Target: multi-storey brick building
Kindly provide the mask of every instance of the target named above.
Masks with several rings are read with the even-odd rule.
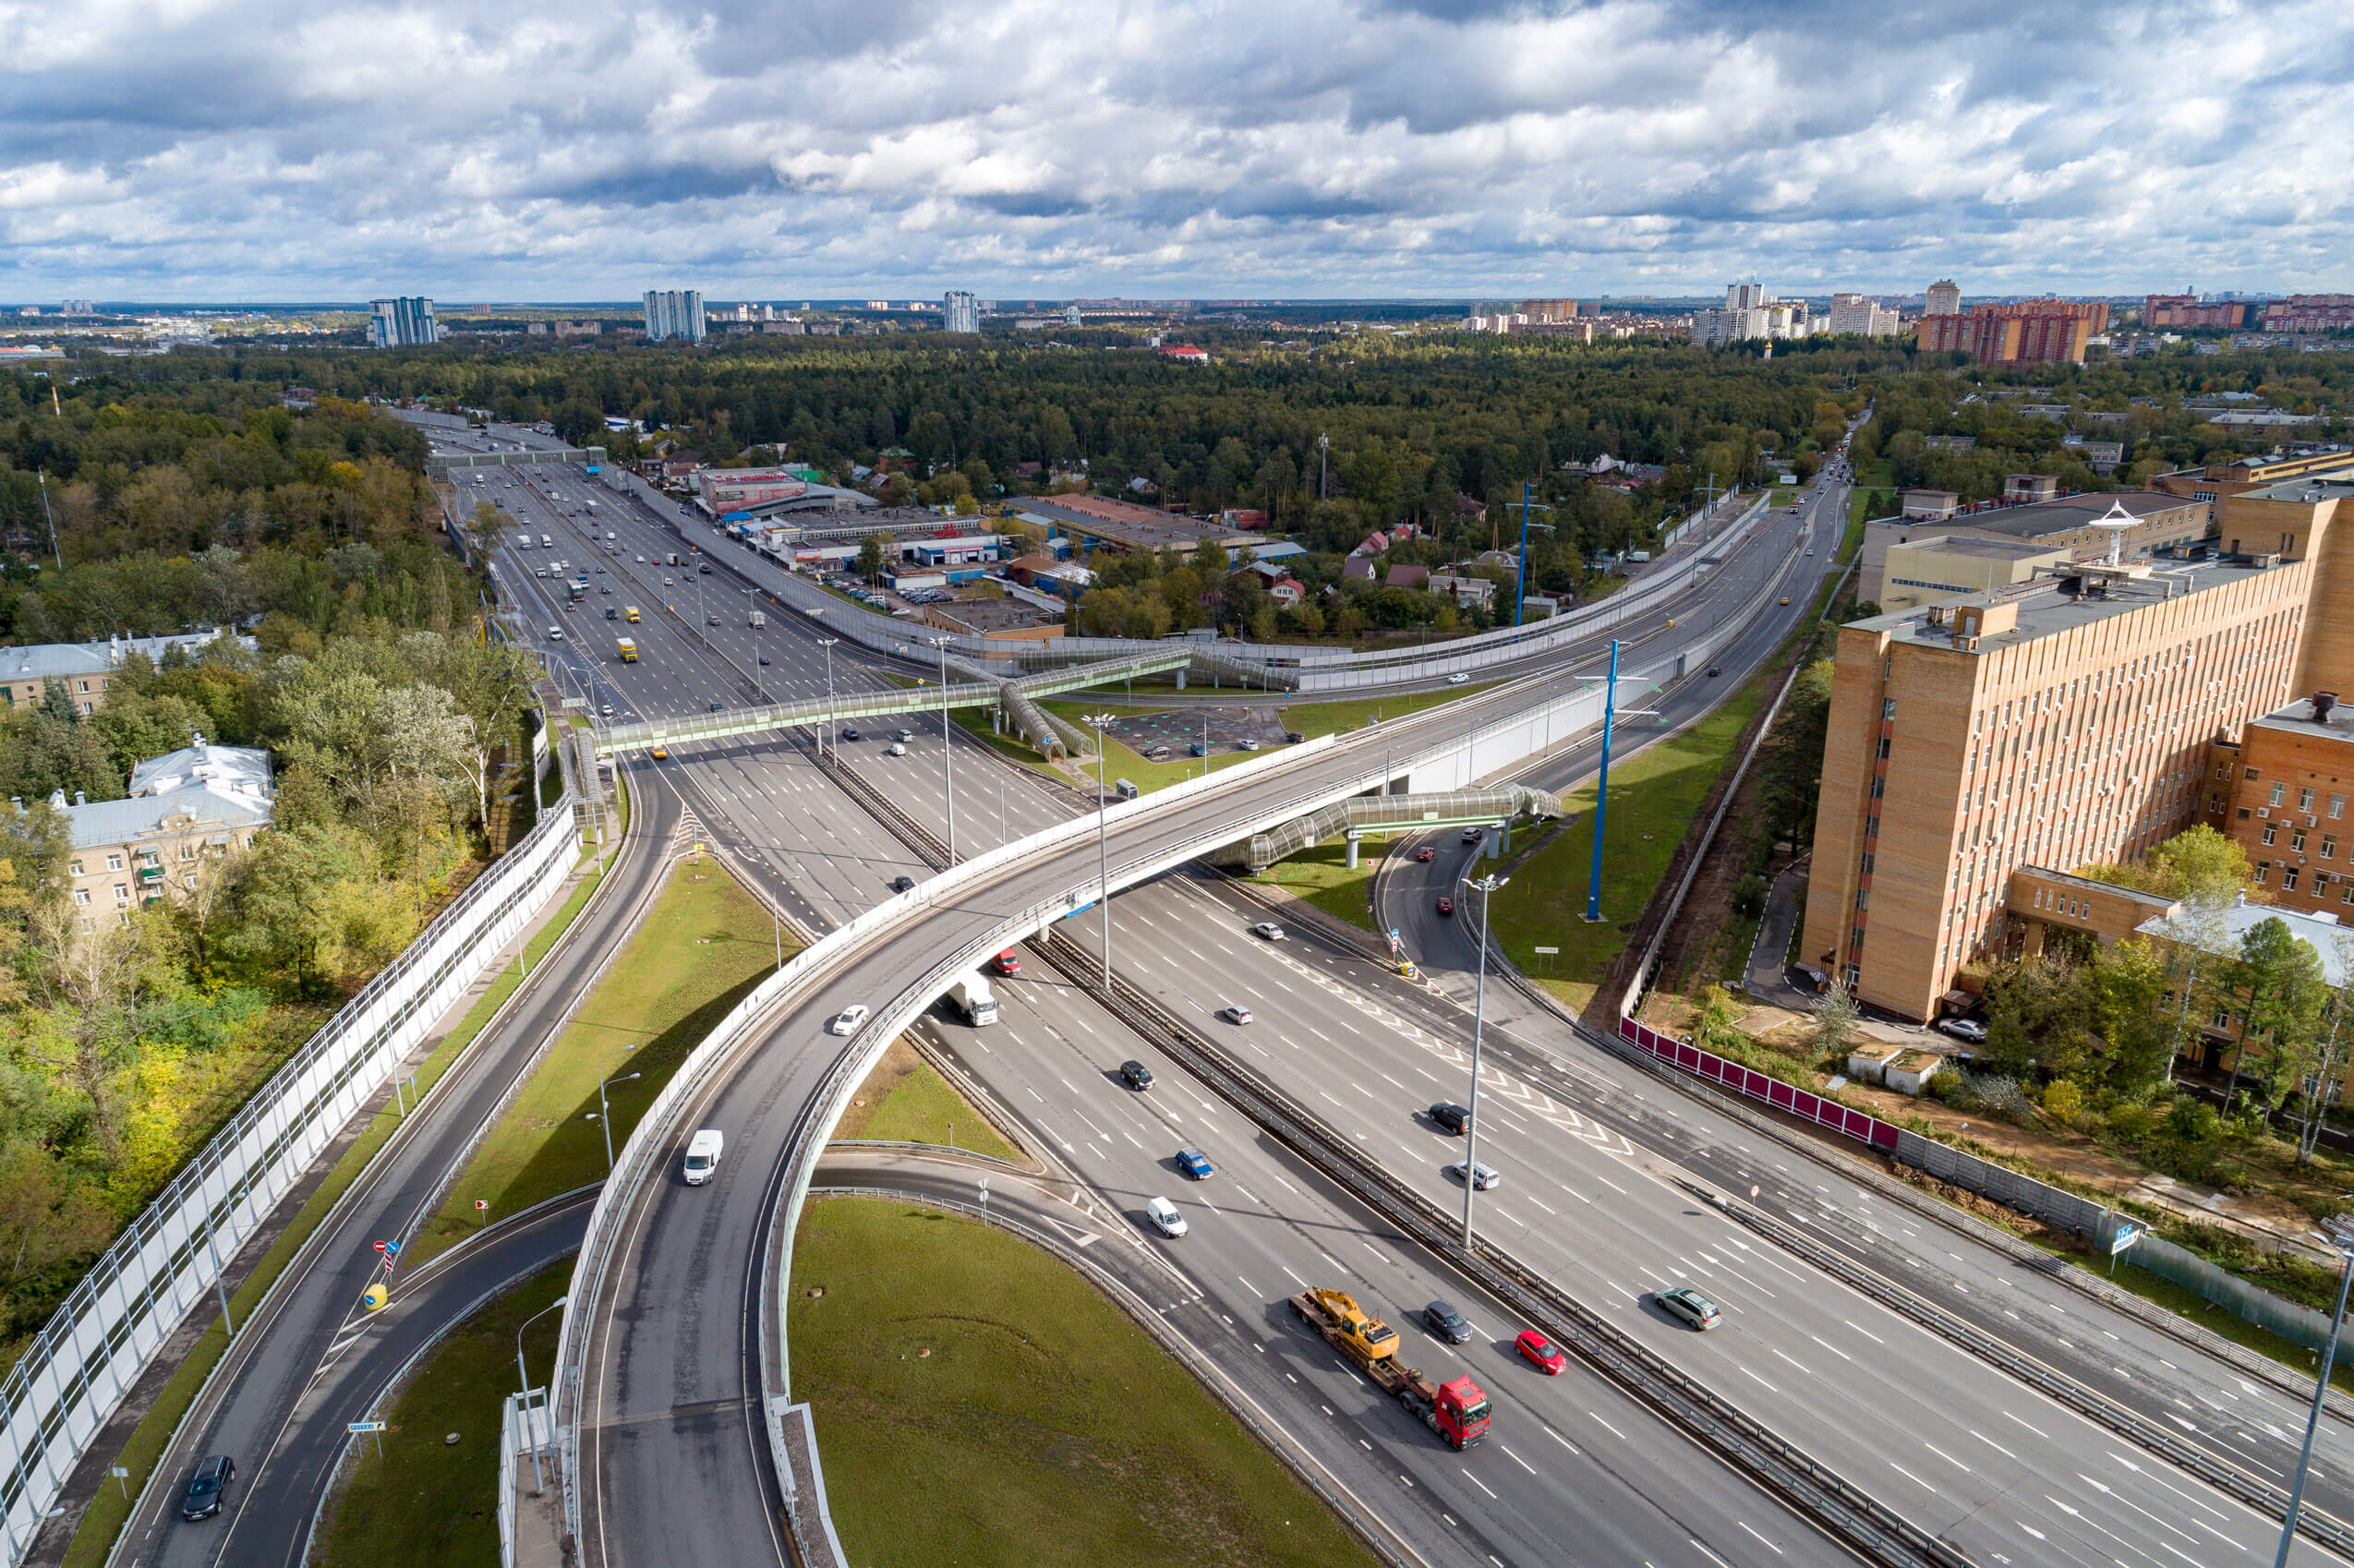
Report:
[[[2262,308],[2250,301],[2201,302],[2192,295],[2173,296],[2148,295],[2143,301],[2143,324],[2149,328],[2238,330],[2254,323]]]
[[[2281,907],[2337,915],[2354,913],[2354,816],[2347,812],[2354,789],[2354,710],[2338,706],[2336,693],[2319,692],[2247,722],[2235,752],[2208,771],[2229,774],[2228,780],[2209,778],[2209,796],[2228,793],[2219,827],[2241,844],[2262,884]]]
[[[1802,953],[1807,961],[1843,977],[1860,999],[1915,1019],[1934,1016],[1962,965],[1997,949],[2011,872],[2022,866],[2066,868],[2133,857],[2201,816],[2212,737],[2285,703],[2300,658],[2314,561],[2267,556],[2251,561],[2076,563],[2028,583],[1861,621],[1841,629]]]
[[[2284,299],[2270,302],[2264,307],[2263,330],[2273,332],[2309,332],[2354,329],[2354,295],[2332,294],[2328,295],[2292,295]]]
[[[1990,364],[2082,363],[2091,336],[2107,331],[2108,308],[2105,302],[2081,302],[2048,299],[2008,304],[1978,305],[1961,315],[1925,314],[1915,326],[1916,346],[1925,352],[1963,352],[1974,358]]]

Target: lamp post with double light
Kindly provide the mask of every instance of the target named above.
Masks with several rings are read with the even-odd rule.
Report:
[[[1507,885],[1509,877],[1491,874],[1479,879],[1462,878],[1459,887],[1481,892],[1471,1079],[1466,1129],[1465,1189],[1463,1241],[1467,1253],[1472,1246],[1474,1201],[1478,1188],[1479,1165],[1476,1157],[1479,1120],[1479,1079],[1482,1055],[1484,1015],[1484,983],[1487,965],[1490,901],[1493,892]]]

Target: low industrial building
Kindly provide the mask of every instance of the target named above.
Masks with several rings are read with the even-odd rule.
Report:
[[[1883,596],[1878,602],[1883,611],[1906,609],[1959,595],[1981,593],[2027,581],[2039,571],[2065,564],[2070,557],[2069,549],[2020,542],[1938,534],[1890,546],[1886,556]]]
[[[1930,521],[1906,515],[1868,521],[1858,570],[1858,598],[1886,605],[1887,554],[1892,547],[1929,534],[2020,543],[2067,550],[2075,561],[2107,555],[2114,546],[2128,561],[2186,548],[2208,537],[2213,511],[2209,503],[2152,491],[2125,491],[2068,496],[2055,501],[2016,504],[1980,502]]]
[[[194,658],[222,633],[210,630],[195,633],[143,637],[111,637],[104,642],[35,645],[0,648],[0,707],[29,707],[41,704],[50,681],[60,683],[78,713],[92,714],[103,702],[107,690],[127,660],[136,655],[158,665],[175,648]],[[248,637],[238,641],[248,648],[254,645]]]

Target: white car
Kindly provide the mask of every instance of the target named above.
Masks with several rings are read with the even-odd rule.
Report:
[[[893,756],[904,756],[908,754],[908,748],[905,742],[895,741],[887,749],[887,755]]]
[[[610,704],[603,704],[600,709],[600,717],[610,718],[614,716],[614,709]]]
[[[552,640],[563,640],[564,633],[561,626],[551,625],[548,628],[548,636]]]
[[[854,1004],[837,1015],[828,1025],[829,1032],[838,1036],[847,1036],[852,1034],[867,1021],[871,1015],[871,1009],[863,1004]]]
[[[1174,1238],[1183,1236],[1188,1231],[1187,1222],[1173,1203],[1163,1198],[1155,1197],[1147,1201],[1146,1213],[1151,1223],[1165,1236]]]
[[[1479,1162],[1470,1168],[1476,1173],[1474,1183],[1476,1189],[1481,1191],[1490,1190],[1501,1185],[1501,1173],[1484,1162]],[[1448,1173],[1459,1180],[1466,1178],[1467,1164],[1459,1161],[1447,1167]]]
[[[1985,1025],[1977,1020],[1965,1018],[1949,1018],[1938,1022],[1937,1029],[1951,1037],[1972,1043],[1984,1043],[1987,1032]]]
[[[1447,683],[1451,685],[1459,685],[1467,683],[1468,678],[1467,673],[1458,672],[1447,676]]]
[[[1229,1005],[1219,1009],[1216,1015],[1219,1019],[1238,1025],[1248,1025],[1253,1022],[1253,1014],[1249,1007],[1238,1005]]]
[[[1254,924],[1249,928],[1253,934],[1265,940],[1273,942],[1286,940],[1286,933],[1280,924],[1271,922],[1262,922]]]

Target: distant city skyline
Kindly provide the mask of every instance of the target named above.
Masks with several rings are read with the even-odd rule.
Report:
[[[693,278],[712,300],[975,295],[987,298],[1295,296],[1324,299],[1713,295],[1751,274],[1793,292],[1911,295],[1949,275],[1970,296],[2342,289],[2354,235],[2354,155],[2337,122],[2354,48],[2336,5],[1987,5],[1945,13],[1815,0],[1749,9],[1661,0],[1568,7],[1481,0],[1289,0],[1242,15],[1187,2],[1129,9],[1115,30],[1072,0],[759,8],[519,2],[492,17],[441,0],[397,0],[368,10],[200,0],[160,13],[99,5],[71,23],[0,0],[0,298],[243,301],[634,299],[664,278]]]

